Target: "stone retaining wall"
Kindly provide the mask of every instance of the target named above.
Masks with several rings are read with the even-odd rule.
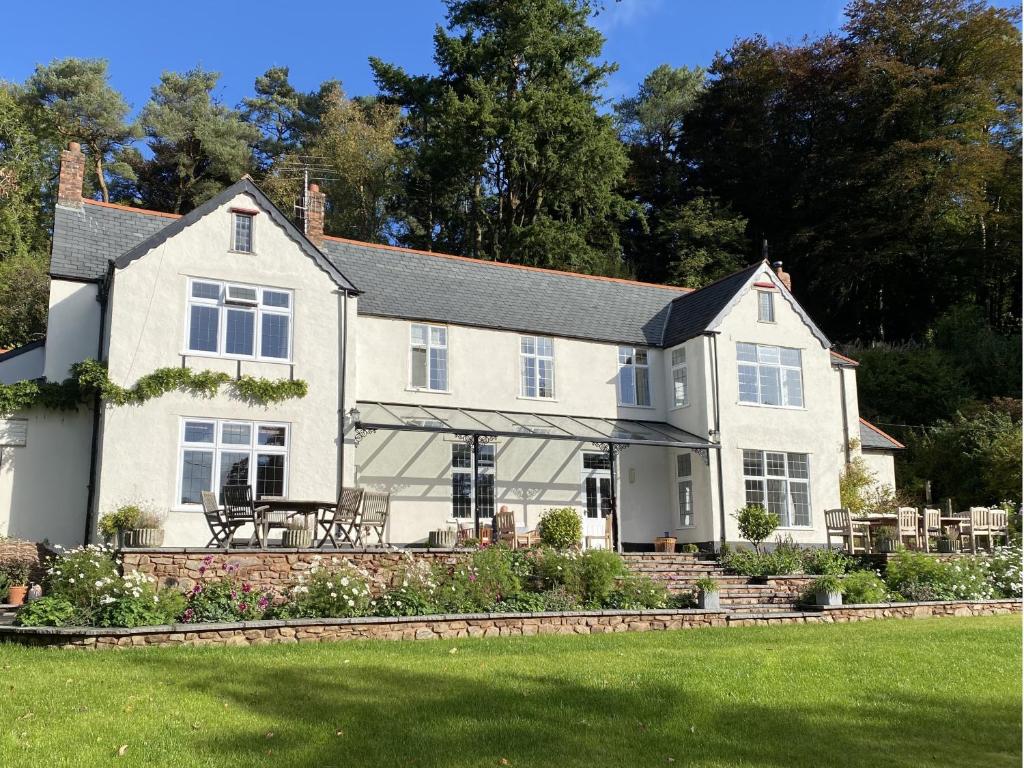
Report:
[[[722,611],[682,610],[620,611],[520,614],[489,614],[396,618],[321,619],[178,625],[129,629],[35,628],[0,626],[0,641],[12,641],[20,644],[75,649],[91,649],[154,646],[261,645],[304,642],[322,642],[357,639],[409,640],[521,636],[548,634],[585,634],[682,629],[713,626],[738,626],[803,623],[834,623],[886,618],[921,618],[937,616],[978,616],[1021,612],[1021,600],[968,601],[839,606],[803,612],[732,615]]]

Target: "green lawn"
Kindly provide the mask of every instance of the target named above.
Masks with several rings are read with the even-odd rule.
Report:
[[[709,766],[1021,766],[1021,623],[1019,617],[994,617],[587,636],[396,643],[360,643],[220,649],[160,649],[119,652],[67,652],[0,645],[0,765],[5,766],[368,766],[650,766],[671,764]]]

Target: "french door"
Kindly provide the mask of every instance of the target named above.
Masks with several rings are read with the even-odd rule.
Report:
[[[607,453],[583,452],[582,487],[584,499],[584,509],[583,532],[584,537],[601,537],[605,535],[606,517],[611,514],[612,506],[611,469]]]

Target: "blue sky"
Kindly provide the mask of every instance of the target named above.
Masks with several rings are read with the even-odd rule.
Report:
[[[68,56],[107,58],[113,83],[137,110],[145,103],[162,70],[186,70],[197,65],[223,73],[217,97],[233,106],[251,92],[254,79],[272,65],[289,65],[293,84],[310,91],[325,79],[340,78],[350,96],[375,92],[367,59],[373,54],[419,74],[433,69],[432,34],[435,24],[443,23],[444,5],[440,0],[348,0],[292,2],[249,0],[245,4],[189,0],[155,3],[159,17],[146,13],[147,3],[117,4],[35,0],[8,4],[4,11],[5,40],[0,49],[0,79],[23,81],[37,64]],[[610,78],[605,94],[611,100],[633,93],[645,74],[659,64],[705,65],[736,38],[761,33],[773,41],[797,41],[836,30],[843,24],[843,0],[606,0],[606,10],[593,21],[607,38],[604,59],[619,63],[620,70]],[[998,0],[998,5],[1014,5],[1008,0]]]

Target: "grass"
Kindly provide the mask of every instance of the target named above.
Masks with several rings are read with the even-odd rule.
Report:
[[[347,766],[650,766],[674,763],[695,766],[1021,766],[1021,618],[992,617],[608,635],[398,643],[377,642],[247,648],[154,649],[119,652],[67,652],[0,645],[0,766]]]

